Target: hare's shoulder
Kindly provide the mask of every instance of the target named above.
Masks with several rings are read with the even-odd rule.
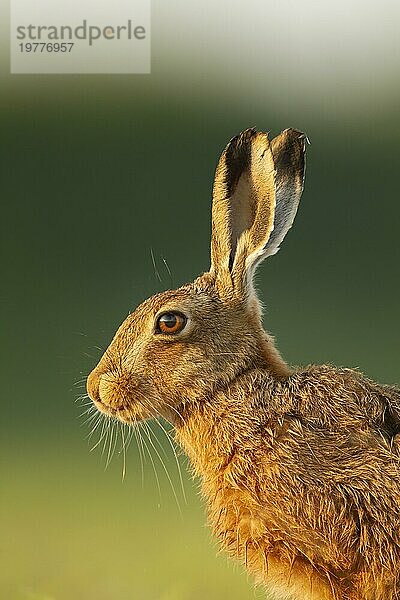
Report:
[[[400,389],[394,386],[379,384],[365,377],[360,371],[353,369],[339,368],[329,365],[312,365],[300,370],[295,371],[286,381],[279,383],[276,389],[276,400],[279,404],[279,397],[284,398],[286,403],[291,405],[291,413],[313,425],[331,428],[371,428],[388,438],[394,438],[400,431]]]

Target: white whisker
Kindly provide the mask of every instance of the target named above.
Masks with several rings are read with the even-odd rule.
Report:
[[[169,482],[179,510],[181,516],[182,516],[182,512],[181,508],[175,489],[173,482],[171,478],[168,470],[161,455],[157,449],[156,445],[152,442],[151,435],[148,435],[148,439],[158,458],[163,468]],[[149,426],[149,424],[145,422],[143,423],[147,430],[151,434],[157,439],[154,433]]]
[[[184,500],[185,504],[187,504],[187,500],[184,486],[183,481],[182,473],[180,463],[177,454],[174,442],[170,438],[169,432],[168,432],[159,419],[156,420],[161,429],[164,433],[172,450],[175,460],[179,477],[182,493]]]
[[[158,490],[160,502],[162,502],[162,500],[161,489],[158,475],[153,458],[153,457],[147,445],[146,441],[144,437],[142,437],[144,444],[150,459],[153,469],[154,472]],[[141,421],[143,422],[138,423],[138,430],[140,430],[141,426],[146,422]],[[147,432],[146,431],[146,435],[149,441],[150,441],[150,439]]]

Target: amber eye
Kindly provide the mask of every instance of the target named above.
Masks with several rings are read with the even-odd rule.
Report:
[[[170,334],[174,334],[178,333],[183,330],[187,322],[187,318],[183,314],[176,312],[167,312],[160,315],[157,320],[156,325],[156,333]]]

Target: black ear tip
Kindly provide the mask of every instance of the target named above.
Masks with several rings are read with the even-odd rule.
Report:
[[[250,168],[252,139],[258,134],[254,127],[246,129],[230,140],[224,152],[224,157],[226,168],[226,184],[230,194],[232,193],[242,173]]]
[[[284,132],[288,138],[290,138],[299,142],[303,144],[303,148],[304,148],[306,144],[310,145],[310,141],[309,138],[306,133],[294,128],[289,128],[284,131]]]
[[[248,145],[251,140],[256,134],[257,132],[255,127],[251,127],[244,130],[232,138],[228,143],[227,148],[233,150],[239,151],[239,149]]]
[[[242,131],[239,135],[239,137],[243,137],[244,139],[249,140],[257,134],[256,128],[255,127],[251,127]]]

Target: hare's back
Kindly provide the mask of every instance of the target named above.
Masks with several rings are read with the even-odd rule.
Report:
[[[295,554],[298,549],[318,563],[328,565],[331,572],[339,574],[356,569],[361,555],[367,566],[378,568],[377,560],[382,561],[394,572],[400,572],[400,460],[395,449],[372,427],[359,421],[359,429],[341,427],[330,428],[309,417],[292,413],[281,420],[280,431],[268,448],[268,458],[259,470],[260,476],[261,502],[265,508],[265,515],[272,531],[278,530],[284,545],[290,547]]]
[[[330,365],[311,366],[297,371],[285,381],[277,385],[277,397],[284,396],[292,411],[300,417],[301,421],[315,427],[327,428],[329,431],[348,432],[370,431],[372,435],[377,437],[378,444],[392,448],[396,436],[400,431],[400,389],[394,386],[382,385],[367,378],[358,370],[341,368],[336,368]]]

